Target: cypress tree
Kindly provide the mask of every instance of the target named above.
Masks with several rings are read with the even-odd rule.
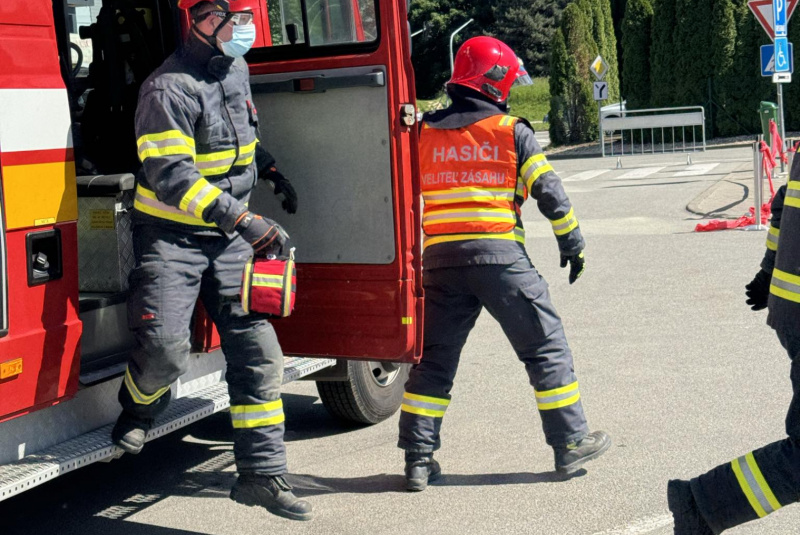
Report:
[[[551,97],[550,101],[549,124],[549,133],[552,143],[556,145],[562,145],[568,142],[568,131],[566,115],[567,73],[568,68],[567,63],[569,59],[563,32],[559,27],[554,31],[551,47],[551,55],[549,67],[550,76],[549,80]]]
[[[674,80],[680,74],[675,71],[675,50],[673,37],[675,32],[675,0],[657,0],[653,7],[654,12],[653,19],[651,54],[650,60],[651,66],[651,97],[653,106],[666,107],[674,105]]]
[[[550,121],[559,123],[551,126],[551,130],[557,137],[562,129],[567,140],[571,142],[581,142],[596,139],[598,133],[597,124],[597,105],[593,100],[589,69],[591,62],[597,55],[597,48],[592,37],[588,18],[577,4],[570,4],[564,11],[560,27],[564,40],[565,47],[555,46],[551,64],[551,87],[551,106]],[[554,137],[555,142],[562,142],[560,138]]]
[[[711,41],[712,29],[708,26],[712,18],[712,10],[713,0],[676,0],[676,11],[674,44],[676,55],[675,69],[679,75],[675,80],[675,104],[681,106],[701,105],[706,102],[708,93],[708,80],[711,75],[711,56],[708,52],[711,48]]]
[[[600,1],[604,24],[604,41],[605,47],[604,58],[609,66],[609,71],[605,79],[609,82],[609,98],[610,102],[617,102],[620,97],[620,75],[618,59],[618,46],[614,28],[614,22],[612,14],[612,9],[610,0],[598,0]]]
[[[623,42],[623,82],[628,109],[642,109],[650,105],[650,45],[652,30],[653,9],[649,0],[628,0],[622,28]]]
[[[731,95],[737,91],[733,68],[735,58],[737,34],[735,5],[732,0],[716,0],[712,12],[712,26],[714,30],[711,37],[712,71],[712,95],[719,106],[727,110]],[[724,135],[736,134],[737,130],[736,124],[724,114],[717,114],[715,110],[706,110],[712,113],[715,118],[709,135],[719,134]]]

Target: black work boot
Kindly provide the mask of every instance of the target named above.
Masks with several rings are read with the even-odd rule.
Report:
[[[609,435],[602,431],[596,431],[587,435],[580,440],[561,447],[554,447],[555,459],[555,468],[557,472],[564,474],[572,474],[582,467],[583,464],[600,456],[611,446],[611,439]]]
[[[425,453],[411,452],[407,451],[405,455],[405,466],[406,488],[409,491],[422,491],[426,489],[429,481],[435,481],[441,475],[441,471],[439,463],[433,459],[433,453]]]
[[[153,419],[143,419],[130,414],[124,410],[119,417],[112,431],[111,436],[113,443],[127,453],[136,454],[140,453],[144,445],[147,433],[151,428],[153,423]]]
[[[313,516],[311,504],[304,500],[299,499],[293,494],[291,485],[281,476],[276,476],[257,474],[240,474],[231,491],[230,498],[240,504],[251,506],[261,506],[271,513],[286,518],[296,520],[311,520]]]
[[[674,521],[674,535],[714,535],[712,531],[697,509],[696,502],[692,493],[690,483],[682,480],[671,480],[668,482],[667,495],[669,508],[673,515]]]

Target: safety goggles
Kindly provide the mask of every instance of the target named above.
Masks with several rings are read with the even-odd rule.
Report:
[[[229,21],[234,25],[246,25],[253,22],[254,16],[252,12],[230,12],[213,10],[203,15],[200,20],[203,20],[210,16],[215,16],[223,20],[223,25]]]

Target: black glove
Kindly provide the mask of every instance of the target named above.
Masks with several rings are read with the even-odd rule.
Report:
[[[771,274],[761,269],[751,282],[745,286],[747,299],[746,303],[754,311],[759,311],[765,309],[768,305],[768,300],[770,292],[770,286],[772,277]]]
[[[569,256],[561,254],[561,268],[566,267],[568,263],[570,264],[569,283],[574,284],[581,276],[585,269],[585,260],[583,252],[578,254]]]
[[[280,251],[285,245],[289,238],[287,233],[275,222],[248,211],[241,215],[236,224],[235,228],[246,241],[252,245],[255,256],[265,256],[276,251]]]
[[[295,190],[287,178],[286,178],[274,167],[270,167],[262,177],[272,183],[275,195],[279,196],[283,195],[282,206],[285,211],[290,214],[296,213],[298,205],[298,198]]]

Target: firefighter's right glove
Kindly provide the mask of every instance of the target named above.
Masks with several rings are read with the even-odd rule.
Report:
[[[235,228],[246,241],[252,245],[255,256],[264,256],[281,250],[289,239],[288,234],[275,222],[248,211],[241,215],[237,221]]]
[[[770,294],[771,274],[761,269],[750,283],[746,285],[746,294],[747,298],[746,303],[754,311],[759,311],[765,309],[768,305],[768,299]]]
[[[574,284],[581,276],[585,270],[585,260],[584,253],[582,252],[578,254],[569,256],[561,254],[561,268],[565,268],[568,264],[570,265],[569,282],[570,284]]]

